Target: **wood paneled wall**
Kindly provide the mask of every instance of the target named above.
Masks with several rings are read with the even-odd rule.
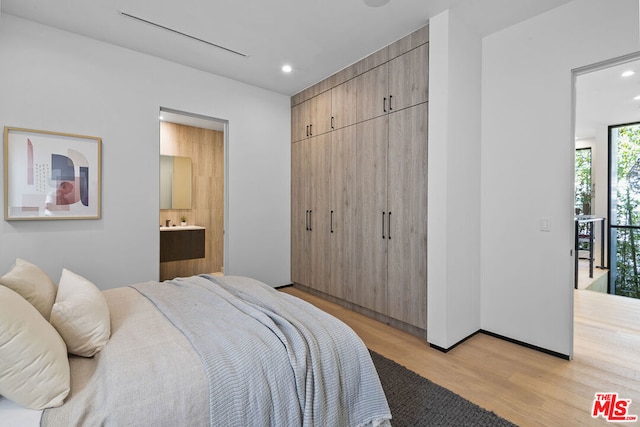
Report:
[[[181,215],[187,216],[189,225],[198,225],[206,228],[205,250],[206,258],[160,263],[160,281],[177,277],[184,277],[202,273],[221,272],[223,265],[224,194],[224,132],[165,122],[161,122],[160,135],[160,154],[167,155],[190,157],[192,161],[192,209],[160,209],[159,225],[164,225],[167,219],[171,220],[171,224],[180,224]]]

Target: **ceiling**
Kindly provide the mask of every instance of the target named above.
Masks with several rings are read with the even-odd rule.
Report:
[[[640,99],[633,99],[640,95],[640,57],[636,57],[634,61],[627,61],[578,76],[576,80],[576,124],[575,135],[576,139],[591,138],[596,136],[598,132],[610,125],[616,125],[636,122],[640,122]],[[629,70],[634,71],[633,75],[623,78],[622,73]]]
[[[340,70],[377,50],[427,24],[430,18],[447,9],[452,9],[480,35],[487,35],[568,2],[568,0],[392,0],[388,2],[377,0],[182,0],[1,0],[2,12],[127,48],[286,95],[292,95]],[[288,74],[282,73],[281,68],[286,62],[294,70]],[[373,8],[367,4],[384,4]]]

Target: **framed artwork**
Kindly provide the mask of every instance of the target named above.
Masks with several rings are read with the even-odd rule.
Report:
[[[8,127],[4,127],[4,194],[5,220],[101,219],[101,138],[54,132]]]

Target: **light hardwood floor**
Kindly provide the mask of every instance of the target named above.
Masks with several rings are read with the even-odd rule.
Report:
[[[352,327],[370,349],[408,368],[422,376],[521,426],[567,426],[612,425],[602,418],[592,419],[591,412],[595,392],[617,392],[619,397],[632,400],[629,413],[640,416],[640,300],[618,297],[585,290],[575,290],[574,360],[569,361],[483,334],[477,334],[446,354],[431,348],[426,341],[289,286],[281,290],[299,297],[334,315]],[[640,422],[620,425],[640,425]]]

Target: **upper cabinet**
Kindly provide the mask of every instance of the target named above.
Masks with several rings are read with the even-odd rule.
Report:
[[[331,119],[331,129],[334,130],[340,129],[356,123],[356,83],[354,79],[351,79],[331,89],[331,110],[332,114]]]
[[[292,128],[292,141],[297,142],[307,138],[325,133],[331,131],[331,91],[326,91],[310,99],[292,107],[292,116],[291,120]]]
[[[388,62],[389,72],[388,86],[389,90],[388,108],[389,112],[396,111],[426,102],[428,99],[428,44],[424,44]],[[420,69],[420,73],[415,71]]]
[[[326,91],[314,97],[310,101],[309,136],[317,136],[329,132],[331,129],[331,91]]]
[[[388,113],[387,99],[388,95],[388,66],[386,62],[362,74],[356,78],[357,96],[357,122],[359,123]]]
[[[298,142],[308,137],[310,109],[310,101],[306,101],[292,107],[291,124],[291,132],[292,142]]]
[[[361,122],[428,101],[428,59],[428,43],[425,43],[395,58],[360,75],[356,78],[357,94],[357,122]]]

